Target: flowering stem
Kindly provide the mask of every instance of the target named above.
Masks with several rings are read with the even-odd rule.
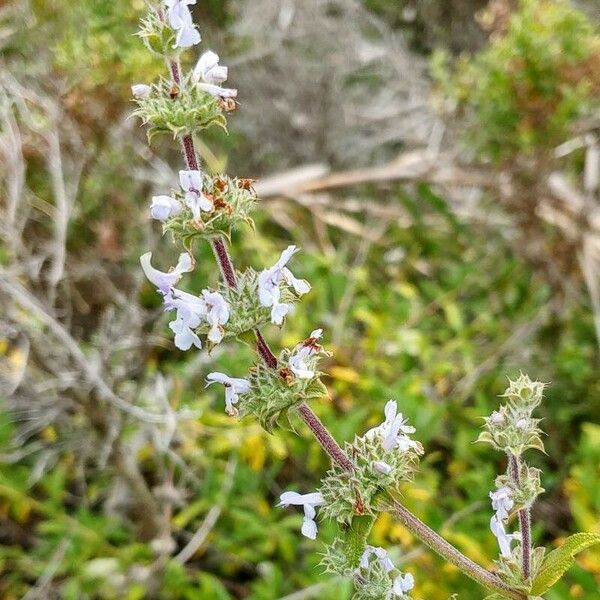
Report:
[[[521,545],[522,551],[522,566],[523,576],[525,580],[529,580],[531,573],[531,526],[530,511],[527,507],[519,511],[519,518],[521,535],[522,541]],[[515,484],[520,485],[519,462],[519,458],[514,455],[509,455],[509,469],[513,480]]]
[[[498,576],[488,571],[470,559],[419,519],[400,503],[395,501],[392,508],[396,516],[405,527],[425,544],[450,563],[459,568],[462,572],[481,585],[506,597],[516,600],[527,600],[527,596],[504,583]]]
[[[334,438],[307,404],[302,403],[298,410],[302,419],[312,431],[323,448],[332,459],[347,470],[353,470],[353,465]],[[221,238],[214,238],[211,243],[224,279],[230,287],[235,287],[236,283],[235,270],[225,244]],[[260,331],[255,330],[258,353],[268,366],[273,369],[277,367],[277,359],[266,342]],[[188,134],[182,137],[183,152],[189,170],[199,170],[199,166],[192,136]],[[173,60],[169,66],[174,83],[178,84],[180,80],[179,65]]]

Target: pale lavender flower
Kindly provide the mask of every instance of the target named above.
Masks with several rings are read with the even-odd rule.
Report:
[[[415,432],[415,428],[406,424],[407,419],[404,419],[402,413],[397,413],[397,404],[395,400],[391,400],[386,403],[385,410],[385,419],[382,424],[368,431],[365,435],[369,440],[375,437],[381,437],[383,449],[388,452],[394,448],[399,449],[402,453],[412,448],[418,452],[421,448],[419,443],[409,438],[408,435]]]
[[[288,361],[289,368],[293,372],[295,376],[301,379],[309,379],[315,376],[315,372],[311,367],[308,361],[315,354],[320,350],[320,346],[316,343],[322,336],[322,328],[312,331],[309,338],[295,347]]]
[[[189,350],[193,344],[195,346],[199,349],[202,347],[200,339],[197,335],[182,318],[177,318],[169,324],[170,329],[175,333],[174,342],[177,348],[184,351]]]
[[[197,82],[201,79],[208,84],[219,85],[228,79],[228,67],[219,65],[219,56],[215,53],[211,51],[207,51],[201,55],[193,71],[193,76]]]
[[[499,545],[501,556],[509,559],[512,555],[511,545],[513,541],[519,538],[519,534],[507,534],[502,520],[495,513],[490,520],[490,528],[492,532],[497,539]]]
[[[258,290],[260,303],[266,307],[272,307],[271,315],[271,319],[274,324],[282,325],[283,318],[289,309],[289,305],[280,302],[281,295],[280,284],[285,281],[292,286],[298,295],[306,294],[312,288],[306,281],[295,278],[291,272],[286,266],[291,257],[299,250],[294,245],[290,245],[282,253],[278,261],[271,267],[262,271],[259,275],[258,280]]]
[[[528,420],[525,418],[522,418],[518,419],[515,425],[517,429],[523,431],[527,429],[529,424],[528,425]]]
[[[218,98],[237,98],[237,89],[220,87],[220,84],[226,80],[228,75],[228,67],[219,65],[219,56],[210,50],[201,55],[193,71],[192,76],[198,87],[200,89]]]
[[[175,216],[181,212],[182,208],[181,204],[175,199],[169,196],[163,195],[153,197],[150,209],[150,213],[152,218],[163,222],[172,217]]]
[[[195,328],[199,326],[202,319],[206,318],[207,310],[206,302],[202,298],[186,292],[173,288],[165,295],[164,302],[164,307],[165,311],[172,310],[177,310],[177,318],[182,319],[188,327]]]
[[[177,31],[176,41],[173,48],[186,48],[197,44],[202,40],[199,32],[193,24],[192,16],[188,6],[196,3],[196,0],[165,0],[165,4],[167,8],[167,19],[171,27]]]
[[[512,498],[512,492],[510,488],[506,486],[502,486],[495,491],[490,493],[489,496],[492,502],[492,506],[496,513],[497,517],[501,520],[508,519],[510,512],[514,505],[514,502]]]
[[[415,584],[413,574],[407,573],[403,575],[399,575],[394,579],[392,591],[395,595],[401,598],[405,597],[405,595],[413,589]]]
[[[140,99],[147,98],[150,94],[152,90],[151,86],[144,84],[133,84],[131,88],[132,95],[136,98]]]
[[[505,422],[505,417],[503,413],[498,411],[493,411],[489,418],[490,422],[495,425],[499,425]]]
[[[177,265],[167,273],[159,271],[151,265],[152,252],[148,252],[140,257],[140,262],[143,270],[146,276],[158,289],[163,295],[168,293],[171,289],[181,278],[183,273],[193,271],[193,266],[192,257],[186,252],[180,254]]]
[[[214,208],[213,202],[209,198],[205,196],[202,190],[203,186],[201,170],[179,170],[179,178],[181,187],[185,193],[185,200],[187,205],[191,210],[194,218],[200,217],[200,211],[211,212]]]
[[[361,557],[359,566],[366,569],[369,567],[369,560],[371,555],[375,555],[381,566],[386,573],[388,573],[394,569],[394,565],[387,552],[384,548],[367,545]]]
[[[225,398],[226,406],[225,411],[232,416],[236,416],[238,412],[234,405],[238,403],[240,394],[247,393],[251,388],[250,383],[248,380],[240,378],[233,378],[219,372],[213,372],[208,374],[206,378],[209,386],[213,383],[221,383],[225,388]]]
[[[220,343],[224,335],[223,325],[227,323],[229,318],[229,306],[222,295],[217,292],[212,292],[208,290],[202,292],[204,301],[206,308],[206,319],[211,328],[208,334],[208,339],[214,343]]]
[[[388,474],[392,471],[392,467],[387,463],[383,461],[373,461],[371,464],[372,468],[379,473],[386,475]]]
[[[224,99],[237,97],[237,89],[231,88],[225,88],[212,84],[200,82],[196,84],[198,88],[210,94],[215,97]]]
[[[303,495],[292,491],[281,493],[279,506],[286,507],[290,505],[300,505],[304,507],[304,519],[301,531],[304,536],[314,540],[317,533],[317,525],[315,520],[316,514],[315,507],[324,504],[324,500],[321,494],[317,492]]]

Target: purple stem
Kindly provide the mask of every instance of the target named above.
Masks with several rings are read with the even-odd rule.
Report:
[[[523,576],[525,580],[529,580],[531,573],[531,524],[530,511],[527,507],[518,512],[522,542],[521,546],[522,550],[522,566]],[[513,480],[519,487],[520,483],[520,470],[519,458],[514,455],[509,455],[509,469]]]

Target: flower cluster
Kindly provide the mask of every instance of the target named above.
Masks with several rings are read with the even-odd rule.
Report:
[[[507,402],[485,419],[484,430],[477,440],[487,442],[508,456],[507,472],[496,478],[496,488],[490,495],[494,514],[490,520],[490,529],[497,539],[500,550],[500,565],[508,580],[515,584],[530,577],[532,557],[540,556],[534,551],[532,555],[529,525],[529,510],[543,489],[540,483],[540,471],[527,465],[522,459],[523,452],[529,448],[543,449],[541,438],[542,431],[538,428],[539,419],[533,418],[533,412],[542,401],[545,384],[530,379],[527,375],[521,374],[515,381],[509,380],[509,385],[502,397],[507,398]],[[506,528],[511,516],[518,512],[522,531],[508,534]],[[519,557],[524,565],[522,570],[518,563]],[[514,549],[512,545],[516,539],[519,543]]]
[[[174,137],[196,133],[215,125],[225,130],[226,122],[223,111],[232,107],[223,103],[220,98],[210,94],[204,89],[196,84],[189,74],[175,85],[169,80],[162,78],[156,83],[150,86],[143,84],[135,84],[132,88],[132,93],[137,104],[137,108],[133,114],[139,117],[147,127],[147,136],[150,143],[157,135],[166,134]]]
[[[150,217],[163,223],[163,230],[171,233],[175,240],[188,248],[196,238],[211,239],[220,235],[229,239],[233,228],[243,222],[253,225],[250,214],[255,205],[256,197],[249,180],[239,179],[232,179],[224,175],[210,176],[197,170],[183,170],[179,171],[180,189],[171,195],[159,195],[152,198],[150,209]]]
[[[414,587],[414,577],[409,573],[404,574],[398,571],[384,548],[367,545],[360,559],[359,566],[356,572],[356,592],[353,600],[373,599],[382,600],[406,600],[410,598],[409,594]]]
[[[251,370],[249,378],[252,387],[250,393],[246,395],[240,409],[242,415],[253,415],[267,431],[271,432],[276,425],[289,418],[289,412],[304,402],[321,399],[328,396],[327,389],[321,381],[317,366],[320,359],[329,355],[318,342],[323,332],[319,329],[312,332],[310,336],[292,349],[283,349],[278,358],[278,368],[272,368],[262,363],[256,364]]]
[[[415,431],[414,427],[407,425],[402,413],[398,413],[396,401],[390,400],[385,406],[385,420],[378,426],[368,431],[362,436],[356,436],[352,443],[346,445],[347,455],[352,456],[355,467],[351,472],[334,465],[323,480],[321,491],[327,502],[323,512],[327,516],[341,523],[350,523],[355,515],[376,515],[381,509],[380,497],[383,492],[399,494],[401,482],[411,480],[423,451],[422,445],[408,436]]]
[[[535,448],[544,452],[544,447],[541,437],[542,432],[538,427],[539,419],[533,418],[533,411],[542,401],[545,384],[532,380],[526,375],[521,374],[517,381],[509,381],[509,386],[504,395],[508,400],[506,404],[502,406],[485,419],[484,430],[479,436],[477,441],[490,443],[497,449],[519,457],[528,448]]]
[[[191,256],[187,253],[182,253],[176,267],[167,273],[159,271],[152,266],[151,261],[152,253],[143,254],[140,260],[144,272],[149,280],[157,286],[157,292],[163,296],[164,311],[176,311],[176,318],[169,325],[175,336],[175,345],[182,350],[189,350],[193,345],[200,349],[203,345],[194,330],[204,321],[208,326],[208,340],[215,344],[220,343],[224,335],[223,327],[229,319],[229,307],[222,295],[217,292],[205,289],[199,297],[174,287],[184,273],[191,271],[193,267]]]
[[[352,600],[408,600],[415,583],[413,575],[409,573],[403,573],[396,568],[387,551],[383,548],[366,544],[353,565],[348,561],[347,546],[346,542],[338,538],[328,547],[321,564],[326,571],[340,575],[353,578],[355,583],[355,593]]]
[[[190,7],[197,0],[164,0],[143,20],[140,36],[152,51],[164,57],[170,66],[172,80],[162,79],[151,85],[139,82],[131,87],[137,106],[135,113],[146,124],[149,141],[158,133],[168,133],[183,140],[189,168],[179,170],[179,187],[169,193],[152,196],[149,216],[163,225],[163,232],[169,232],[177,245],[184,249],[174,267],[164,273],[153,266],[150,251],[140,256],[141,268],[162,298],[164,310],[175,315],[169,325],[174,334],[174,344],[181,350],[204,347],[199,336],[205,335],[209,346],[234,335],[246,341],[248,332],[259,337],[258,326],[269,323],[282,326],[294,303],[311,289],[309,282],[294,276],[288,265],[299,248],[289,245],[273,265],[258,272],[250,268],[241,273],[230,267],[224,281],[215,289],[206,288],[197,295],[177,287],[184,275],[194,269],[193,253],[195,239],[202,238],[213,244],[219,261],[223,259],[217,250],[230,240],[232,229],[242,221],[253,225],[249,215],[257,199],[250,180],[204,173],[189,152],[195,134],[213,125],[226,126],[224,113],[236,108],[237,89],[223,87],[229,73],[214,51],[203,52],[191,72],[186,75],[180,72],[179,52],[201,42],[201,35],[193,22]],[[251,368],[247,378],[232,377],[222,372],[211,372],[206,377],[207,386],[221,384],[225,392],[225,412],[232,416],[253,414],[268,432],[292,411],[307,402],[328,395],[318,370],[319,361],[330,354],[321,347],[322,329],[314,329],[307,338],[289,349],[283,349],[277,358],[266,348],[261,353],[262,361]],[[375,492],[407,476],[422,448],[408,437],[414,431],[397,412],[395,403],[387,403],[385,423],[369,432],[351,448],[358,456],[356,474],[360,494],[364,494],[371,512]],[[396,572],[385,550],[366,545],[366,536],[373,523],[369,518],[364,530],[365,538],[357,547],[361,552],[353,557],[352,575],[358,577],[357,598],[406,598],[413,585],[412,576]],[[317,508],[330,512],[331,483],[326,480],[322,491],[304,494],[289,490],[281,495],[280,506],[300,505],[304,512],[302,534],[311,539],[317,536]]]

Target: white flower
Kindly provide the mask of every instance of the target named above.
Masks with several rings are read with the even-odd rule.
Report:
[[[153,196],[150,211],[151,217],[160,221],[164,221],[180,213],[182,209],[181,204],[175,199],[169,196],[163,195]]]
[[[200,217],[200,211],[211,212],[214,208],[213,202],[203,194],[202,189],[203,188],[202,175],[199,170],[179,170],[179,178],[181,187],[185,193],[185,200],[187,205],[192,211],[194,218]]]
[[[225,394],[226,410],[227,414],[234,416],[238,414],[238,412],[234,405],[238,403],[240,394],[247,393],[250,389],[250,383],[245,379],[237,378],[233,378],[219,372],[212,372],[207,375],[208,386],[209,385],[216,382],[225,385]]]
[[[150,94],[152,90],[151,86],[144,84],[133,84],[131,88],[132,95],[136,98],[141,98],[139,99],[147,98]]]
[[[199,82],[201,83],[197,83],[197,87],[202,90],[210,94],[215,97],[220,98],[237,98],[237,89],[229,88],[224,88],[213,84],[205,83]]]
[[[202,79],[206,83],[214,85],[219,85],[228,79],[228,67],[219,65],[219,56],[215,53],[211,51],[207,51],[201,55],[194,69],[193,74],[194,79],[198,82]]]
[[[322,336],[322,328],[312,331],[309,338],[295,347],[288,361],[289,368],[293,372],[295,376],[301,379],[309,379],[315,376],[315,372],[309,365],[308,360],[322,348],[316,343]]]
[[[196,83],[198,88],[218,98],[237,98],[237,89],[228,88],[224,88],[219,85],[228,78],[228,67],[219,65],[219,56],[210,50],[201,55],[192,74],[192,78]]]
[[[173,288],[165,294],[164,303],[165,310],[176,310],[177,324],[171,324],[171,329],[179,334],[175,341],[178,348],[186,350],[191,347],[190,339],[200,349],[200,343],[195,334],[184,329],[184,326],[191,330],[197,328],[202,320],[206,320],[211,327],[207,338],[214,343],[218,343],[223,339],[224,331],[222,326],[229,320],[229,306],[221,294],[208,290],[204,290],[201,297]],[[181,348],[179,341],[188,348]]]
[[[492,502],[492,506],[496,513],[498,519],[503,520],[508,519],[509,514],[514,505],[514,502],[512,498],[512,490],[505,485],[494,492],[490,492],[489,496]]]
[[[195,328],[199,326],[202,319],[206,318],[207,308],[206,302],[202,298],[186,292],[173,288],[165,295],[164,304],[165,311],[172,310],[177,310],[177,319],[182,319],[188,327]]]
[[[201,349],[201,341],[190,326],[181,318],[177,318],[169,324],[170,329],[175,333],[174,342],[177,348],[184,351],[189,350],[193,344],[196,348]]]
[[[389,474],[392,470],[392,468],[390,465],[383,461],[373,461],[371,464],[372,468],[376,471],[380,473],[385,475]]]
[[[222,325],[226,324],[229,318],[229,306],[221,294],[217,292],[212,292],[208,290],[202,292],[204,301],[206,308],[206,319],[211,328],[208,334],[208,339],[214,343],[220,343],[224,335],[224,331]]]
[[[360,567],[365,569],[369,567],[369,560],[371,555],[375,555],[384,571],[388,573],[394,569],[394,565],[387,552],[384,548],[367,545],[360,559]]]
[[[315,507],[324,504],[324,499],[320,493],[310,493],[302,495],[296,492],[289,491],[281,494],[279,506],[286,507],[290,505],[302,505],[304,508],[304,519],[301,531],[304,536],[314,540],[317,533],[317,525],[315,520],[316,512]]]
[[[414,578],[412,574],[408,573],[404,575],[399,575],[394,579],[393,586],[393,593],[398,596],[402,598],[407,592],[411,591],[414,587]]]
[[[497,539],[500,548],[500,552],[503,557],[510,558],[512,554],[511,545],[512,541],[519,538],[519,534],[507,534],[504,527],[504,523],[502,521],[497,515],[492,515],[490,522],[490,528],[492,532]]]
[[[170,25],[177,33],[176,41],[173,48],[186,48],[197,44],[202,40],[199,32],[194,26],[191,13],[188,6],[196,3],[196,0],[166,0],[165,2],[167,9],[167,18]]]
[[[152,253],[148,252],[140,257],[140,261],[143,270],[146,276],[163,294],[167,294],[170,290],[181,278],[183,273],[193,271],[193,265],[191,256],[186,252],[180,254],[177,265],[167,273],[162,272],[152,267],[151,263]]]
[[[415,428],[411,426],[406,425],[406,419],[404,419],[402,413],[397,413],[397,404],[395,400],[391,400],[386,403],[385,410],[385,421],[380,425],[368,431],[365,435],[369,440],[375,437],[381,437],[383,449],[388,452],[394,448],[404,452],[411,448],[419,452],[421,448],[420,444],[410,439],[407,434],[415,433]]]
[[[258,290],[260,303],[266,307],[272,307],[271,315],[271,319],[274,324],[282,325],[283,318],[289,309],[289,305],[280,303],[281,292],[280,291],[280,284],[284,281],[293,287],[298,295],[306,294],[311,288],[309,284],[304,280],[300,280],[294,277],[290,270],[286,267],[287,263],[298,250],[295,245],[290,245],[282,253],[278,261],[271,267],[262,271],[259,275],[258,280]]]

